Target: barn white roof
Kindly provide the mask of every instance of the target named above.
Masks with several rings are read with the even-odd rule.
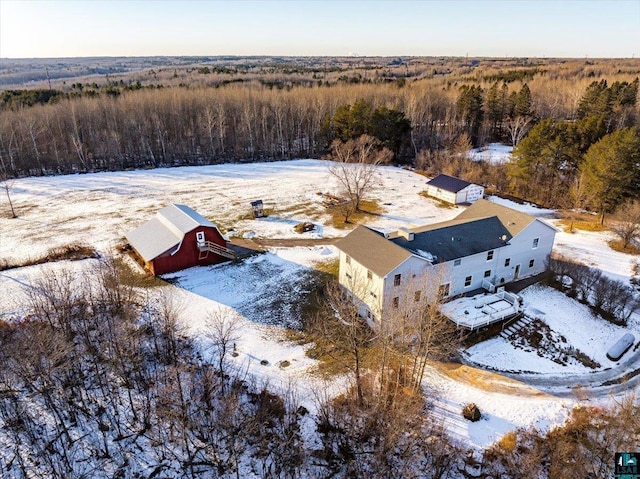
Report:
[[[131,246],[142,256],[145,261],[150,261],[169,250],[179,246],[185,235],[199,226],[216,227],[214,224],[186,205],[173,204],[165,207],[158,212],[155,217],[125,235]]]

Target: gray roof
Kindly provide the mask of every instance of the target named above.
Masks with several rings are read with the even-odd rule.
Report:
[[[360,264],[367,268],[380,277],[384,277],[404,261],[413,255],[411,252],[401,247],[386,239],[382,234],[364,226],[358,226],[351,232],[336,243],[336,247],[351,257]]]
[[[440,174],[431,180],[427,182],[427,185],[442,189],[448,191],[457,193],[457,192],[462,190],[468,186],[472,184],[472,183],[466,181],[458,178],[449,176],[444,174]]]
[[[132,247],[142,256],[145,261],[150,261],[180,244],[185,234],[193,230],[199,226],[216,227],[214,224],[186,205],[173,204],[163,208],[149,221],[125,235]]]
[[[516,236],[526,227],[537,219],[533,216],[489,201],[484,199],[479,199],[456,217],[456,219],[465,220],[484,218],[497,216],[512,236]],[[546,225],[552,228],[552,226]]]
[[[386,238],[382,234],[362,226],[358,227],[338,242],[336,246],[361,264],[380,276],[385,276],[412,255],[420,256],[431,262],[449,261],[495,249],[504,246],[532,222],[538,221],[555,231],[554,227],[530,215],[486,200],[480,199],[462,212],[453,220],[427,225],[390,235]],[[413,232],[413,240],[409,241],[406,236]]]
[[[472,220],[459,221],[454,220],[433,225],[433,228],[424,228],[419,232],[415,232],[413,240],[409,241],[402,235],[389,241],[416,255],[424,257],[434,263],[453,260],[495,249],[506,245],[512,236],[502,224],[498,218],[494,217]]]

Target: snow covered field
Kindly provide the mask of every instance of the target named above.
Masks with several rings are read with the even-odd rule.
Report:
[[[327,162],[316,160],[298,160],[286,162],[195,167],[24,179],[16,180],[12,192],[19,219],[0,218],[0,259],[21,260],[45,254],[50,247],[79,242],[88,244],[107,254],[122,240],[125,232],[148,220],[158,209],[170,203],[185,203],[222,227],[229,235],[271,238],[326,238],[342,236],[348,232],[332,227],[318,193],[337,193],[337,187],[327,170]],[[170,275],[168,287],[182,300],[184,324],[188,332],[200,338],[208,314],[218,309],[234,309],[240,317],[242,332],[234,362],[275,387],[294,381],[305,406],[314,411],[311,387],[326,387],[337,392],[343,385],[343,377],[325,385],[312,374],[316,362],[305,355],[305,347],[286,342],[283,327],[300,327],[300,313],[292,306],[309,291],[306,280],[318,263],[337,258],[336,248],[320,244],[311,247],[273,248],[266,253],[237,263],[190,269]],[[510,429],[534,425],[543,428],[562,421],[576,398],[552,396],[521,383],[500,376],[458,366],[449,369],[437,368],[429,372],[426,385],[441,393],[433,408],[454,436],[470,447],[486,447]],[[640,321],[636,315],[628,328],[620,328],[593,317],[585,307],[550,289],[533,286],[522,292],[527,306],[544,312],[549,329],[566,340],[566,345],[578,350],[600,364],[599,372],[617,366],[603,356],[608,348],[628,329],[640,338]],[[379,171],[379,183],[372,195],[385,210],[366,224],[386,231],[409,224],[416,225],[448,220],[459,214],[461,208],[443,208],[419,194],[428,178],[400,168],[384,167]],[[495,371],[517,369],[544,376],[589,374],[592,370],[576,360],[562,365],[499,336],[468,349],[466,359]],[[608,233],[558,233],[555,250],[603,270],[613,278],[629,280],[634,258],[612,251],[607,245]],[[79,274],[91,266],[93,260],[26,267],[0,272],[0,318],[18,317],[22,291],[46,268],[71,268]],[[485,415],[479,423],[470,423],[461,418],[460,411],[467,402],[476,402]],[[263,199],[271,216],[261,220],[246,219],[254,199]],[[554,213],[501,200],[503,204],[549,219]],[[292,227],[303,220],[316,223],[316,231],[298,235]],[[483,377],[482,386],[469,378]],[[204,338],[200,345],[205,353],[207,348]]]
[[[470,152],[470,158],[475,161],[482,161],[493,164],[502,164],[510,161],[513,148],[512,146],[499,143],[491,143],[484,147],[472,149]]]

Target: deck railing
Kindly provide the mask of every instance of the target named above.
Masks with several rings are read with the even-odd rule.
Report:
[[[236,255],[234,251],[230,249],[213,242],[209,241],[205,241],[203,242],[199,242],[197,245],[200,252],[211,252],[230,259],[236,259]]]

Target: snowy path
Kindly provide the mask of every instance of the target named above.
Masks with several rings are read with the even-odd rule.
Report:
[[[597,398],[606,398],[612,395],[631,391],[640,384],[640,348],[623,362],[619,362],[616,366],[605,370],[580,374],[565,374],[561,373],[545,374],[534,374],[499,372],[491,373],[495,376],[503,376],[515,381],[523,386],[516,393],[526,393],[526,388],[531,387],[558,397],[569,398],[576,397],[576,391],[589,389],[588,397]],[[474,370],[477,375],[487,374],[486,370],[476,366],[471,361],[463,360],[464,365]],[[624,378],[634,372],[635,376],[626,379]],[[459,381],[465,381],[464,377],[460,376]],[[500,386],[500,381],[496,381],[496,386]]]

